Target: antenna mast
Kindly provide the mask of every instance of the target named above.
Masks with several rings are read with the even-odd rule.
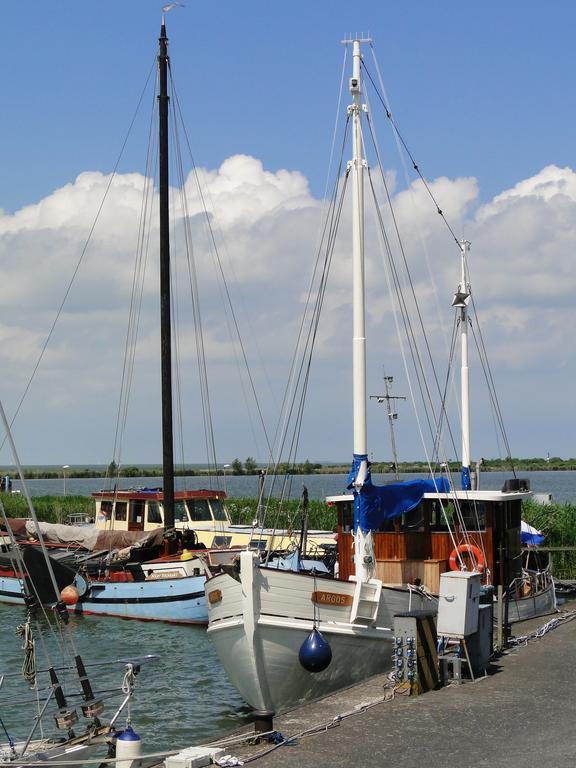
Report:
[[[395,479],[399,480],[397,452],[396,447],[394,429],[394,420],[398,419],[398,415],[394,408],[394,401],[399,400],[406,400],[406,396],[394,396],[390,394],[391,387],[393,382],[393,377],[384,374],[385,391],[385,395],[370,395],[370,399],[374,399],[380,404],[386,402],[390,433],[393,458],[393,464]]]

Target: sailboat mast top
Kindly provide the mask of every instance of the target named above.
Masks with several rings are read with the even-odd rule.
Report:
[[[361,102],[361,41],[357,39],[353,41],[353,55],[352,76],[349,81],[350,93],[354,101],[347,109],[352,118],[352,159],[349,164],[352,180],[352,211],[353,221],[352,225],[353,247],[352,259],[353,265],[353,393],[354,455],[367,455],[366,400],[366,349],[365,326],[365,286],[364,263],[364,209],[363,180],[366,163],[363,154],[361,115],[366,108]]]
[[[466,240],[460,240],[461,260],[461,275],[460,284],[452,304],[460,310],[461,363],[461,409],[462,431],[462,490],[471,490],[470,469],[470,417],[469,384],[468,341],[468,327],[469,323],[467,307],[470,296],[470,288],[467,265],[467,256],[471,244]]]
[[[174,471],[173,448],[171,325],[170,249],[169,232],[169,143],[168,120],[169,102],[167,78],[169,57],[165,23],[163,17],[159,42],[158,66],[159,70],[159,189],[160,229],[160,291],[161,357],[162,422],[163,469],[164,525],[166,529],[174,528]]]

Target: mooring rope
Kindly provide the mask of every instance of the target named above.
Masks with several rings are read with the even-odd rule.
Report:
[[[558,627],[559,625],[576,619],[576,610],[567,613],[561,614],[550,620],[540,627],[527,634],[514,638],[510,638],[508,642],[514,646],[523,646],[527,645],[529,641],[539,639],[552,630]]]
[[[35,686],[37,669],[36,664],[35,645],[35,641],[32,634],[32,630],[29,617],[28,617],[25,623],[16,627],[16,635],[23,638],[23,643],[22,648],[25,652],[22,667],[22,675],[32,689]]]

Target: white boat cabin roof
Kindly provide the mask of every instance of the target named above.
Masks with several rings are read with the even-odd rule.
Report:
[[[456,499],[464,501],[500,502],[514,500],[526,500],[532,497],[532,491],[521,491],[481,490],[454,490],[446,493],[430,492],[423,494],[423,499],[440,499],[448,501]],[[354,497],[352,493],[348,493],[331,496],[326,496],[326,502],[330,505],[344,502],[353,501]]]

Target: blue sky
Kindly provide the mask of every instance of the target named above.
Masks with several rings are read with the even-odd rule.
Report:
[[[228,158],[245,155],[262,163],[263,173],[250,165],[250,182],[268,189],[271,175],[287,169],[291,183],[273,178],[283,201],[309,196],[304,216],[311,216],[324,190],[343,54],[339,40],[349,32],[371,33],[396,122],[428,180],[448,179],[440,203],[460,234],[473,232],[479,246],[479,299],[483,300],[515,455],[575,455],[572,438],[574,395],[567,384],[576,374],[573,350],[560,339],[574,323],[572,254],[576,239],[576,194],[572,195],[574,159],[574,35],[576,8],[572,2],[416,2],[249,2],[187,3],[167,16],[172,65],[197,165],[215,173]],[[21,259],[5,268],[4,296],[0,298],[0,340],[7,409],[13,408],[58,305],[89,224],[90,210],[75,218],[79,174],[111,172],[156,52],[161,3],[144,0],[2,3],[4,117],[0,124],[2,171],[0,178],[0,255]],[[97,264],[92,266],[57,337],[54,356],[34,386],[15,430],[26,463],[107,463],[110,454],[115,386],[97,391],[87,384],[74,394],[65,384],[64,371],[89,373],[89,359],[75,353],[78,343],[102,360],[122,333],[121,310],[126,298],[110,304],[105,319],[90,307],[90,293],[107,290],[97,282]],[[310,436],[301,458],[342,459],[351,451],[349,422],[334,429],[334,409],[348,406],[338,367],[345,352],[327,332],[323,361],[326,380],[318,373]],[[254,314],[247,322],[267,325],[296,320],[308,262],[301,262],[283,276],[294,283],[294,296],[283,305],[282,294],[269,299],[269,306],[257,307],[251,291],[276,292],[267,266],[247,259],[237,263],[256,277],[243,289]],[[239,426],[236,415],[223,406],[217,420],[222,461],[250,455],[265,459],[262,444],[249,445],[250,426]],[[142,430],[127,447],[130,462],[154,462],[161,456],[156,442]],[[289,225],[278,218],[273,229],[278,252],[290,260],[306,240],[290,241]],[[285,371],[264,337],[261,350],[277,401]],[[401,458],[420,458],[423,452],[408,416],[399,438]],[[259,248],[274,259],[274,248],[265,238],[262,222],[250,207],[251,254]],[[143,173],[144,145],[129,145],[120,166],[121,174]],[[435,262],[443,300],[453,292],[458,275],[453,260],[445,267]],[[43,217],[47,201],[67,208],[65,230]],[[477,452],[492,456],[485,419],[479,416]],[[396,193],[406,185],[398,158],[391,152],[384,155],[388,170],[397,171]],[[147,412],[155,384],[135,397],[134,414]],[[217,355],[214,388],[224,403],[226,374]],[[383,356],[380,349],[369,373],[371,390],[379,388]],[[121,282],[115,270],[119,258],[111,250],[102,256],[110,280]],[[521,293],[506,317],[503,286]],[[429,243],[435,254],[451,247],[435,230]],[[384,430],[373,441],[376,457],[387,454]],[[237,237],[239,221],[230,216],[228,237]],[[525,186],[500,202],[493,199],[526,182]],[[191,448],[189,460],[205,461],[204,453]],[[102,370],[93,370],[90,381],[101,380]],[[561,296],[543,285],[561,285]],[[46,225],[55,239],[47,248]],[[539,174],[547,167],[556,168],[543,179]],[[236,163],[232,175],[246,172]],[[336,378],[340,386],[327,393]]]
[[[473,3],[424,1],[420,2],[251,2],[191,3],[170,13],[168,29],[177,81],[185,104],[198,161],[212,168],[226,157],[241,151],[259,157],[267,169],[298,168],[309,178],[314,194],[322,193],[326,169],[322,147],[332,131],[337,80],[342,58],[340,39],[348,31],[371,31],[397,121],[429,177],[476,175],[483,200],[548,164],[569,165],[573,154],[573,33],[576,11],[572,2],[559,0],[551,4],[521,1]],[[32,2],[1,4],[4,30],[4,102],[11,119],[1,121],[2,146],[10,148],[3,160],[1,193],[3,206],[10,210],[37,199],[87,169],[110,169],[154,54],[161,3],[144,0],[113,2]]]

